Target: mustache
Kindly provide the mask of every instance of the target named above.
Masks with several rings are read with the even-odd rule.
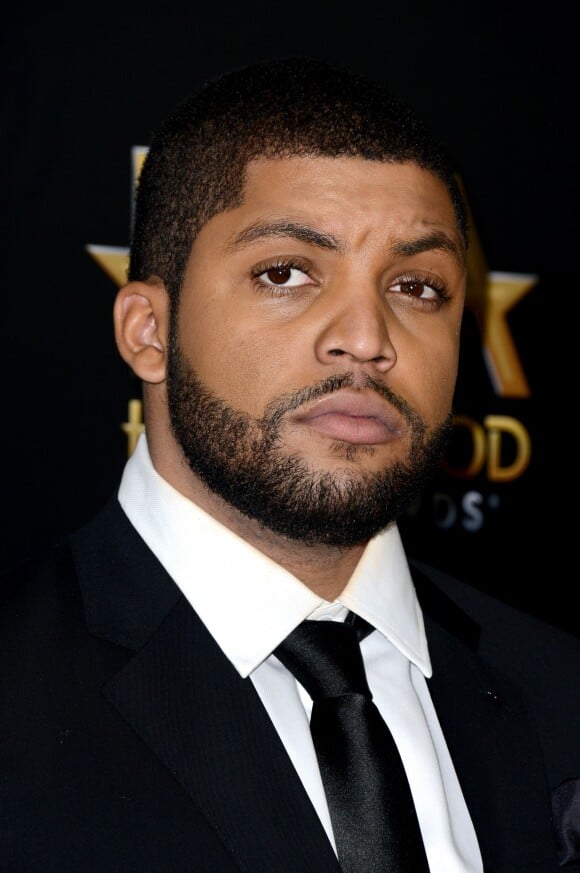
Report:
[[[353,388],[358,391],[373,390],[389,403],[399,412],[415,434],[422,437],[426,430],[425,422],[418,412],[411,407],[407,402],[380,381],[367,374],[362,375],[349,372],[328,377],[300,390],[283,395],[270,402],[266,408],[262,423],[265,427],[275,427],[286,414],[295,410],[303,405],[344,388]]]

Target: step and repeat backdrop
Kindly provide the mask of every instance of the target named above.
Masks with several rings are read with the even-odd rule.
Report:
[[[576,405],[578,201],[574,54],[566,48],[573,27],[557,4],[536,12],[476,5],[466,21],[464,10],[413,4],[354,4],[347,11],[336,6],[245,4],[153,14],[137,5],[56,12],[12,3],[4,14],[1,39],[2,97],[0,152],[2,235],[1,361],[2,385],[2,565],[9,566],[87,520],[116,487],[124,463],[142,426],[140,388],[117,355],[112,331],[112,304],[126,270],[133,194],[152,129],[174,106],[207,77],[265,57],[293,54],[314,55],[342,63],[390,83],[448,144],[471,207],[473,235],[453,438],[437,476],[400,525],[410,552],[532,613],[580,634],[576,593]]]

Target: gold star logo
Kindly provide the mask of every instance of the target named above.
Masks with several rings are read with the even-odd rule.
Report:
[[[489,376],[496,394],[503,397],[521,398],[530,396],[530,390],[508,322],[508,313],[537,283],[539,277],[529,274],[490,272],[472,219],[470,225],[471,238],[468,259],[468,270],[466,306],[474,315],[481,335],[483,353]]]
[[[127,273],[129,261],[129,251],[128,247],[109,246],[93,244],[87,244],[84,249],[119,288],[127,282]],[[131,211],[135,200],[135,194],[138,180],[148,149],[143,146],[134,146],[131,151],[131,165],[132,169],[131,180]]]
[[[116,285],[120,287],[127,282],[127,273],[129,258],[128,249],[121,247],[87,244],[85,248],[87,252]]]

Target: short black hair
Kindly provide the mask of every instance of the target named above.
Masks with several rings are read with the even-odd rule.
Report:
[[[155,275],[163,279],[173,302],[177,301],[192,243],[203,226],[212,216],[241,203],[247,165],[254,158],[306,155],[335,157],[348,156],[398,163],[411,161],[440,178],[447,188],[456,214],[458,230],[467,247],[468,223],[467,210],[453,166],[442,145],[403,101],[392,96],[386,85],[352,71],[313,58],[295,57],[257,63],[222,75],[205,83],[164,121],[153,138],[139,178],[134,215],[128,280],[145,280]]]

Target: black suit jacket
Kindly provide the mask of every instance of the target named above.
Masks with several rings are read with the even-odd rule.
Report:
[[[10,573],[1,583],[0,628],[0,872],[8,873],[339,873],[339,866],[320,823],[250,680],[241,678],[113,499],[90,524],[58,545],[50,554]],[[558,833],[564,826],[551,819],[551,792],[561,784],[580,775],[580,640],[550,628],[424,566],[414,564],[414,577],[425,614],[434,673],[429,686],[479,838],[487,873],[555,873],[558,869]],[[580,870],[575,861],[564,870]]]

